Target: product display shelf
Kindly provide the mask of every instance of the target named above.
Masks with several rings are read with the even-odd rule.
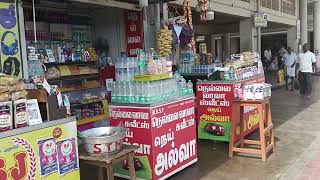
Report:
[[[152,81],[156,81],[161,80],[168,79],[172,77],[172,74],[168,73],[164,74],[160,74],[152,75],[138,75],[134,76],[134,80],[139,82]]]
[[[78,74],[76,75],[62,76],[54,78],[46,79],[50,82],[53,82],[69,80],[80,80],[94,78],[99,78],[100,73],[99,75],[99,73],[95,73],[91,74]]]
[[[125,103],[115,102],[111,102],[110,105],[117,106],[124,106],[141,107],[154,107],[159,105],[168,103],[181,100],[183,99],[195,97],[195,95],[193,94],[188,94],[190,95],[186,95],[174,98],[169,99],[164,101],[160,101],[153,103]]]
[[[37,25],[39,23],[51,25],[57,24],[58,25],[74,26],[92,26],[92,24],[88,23],[83,23],[68,21],[69,22],[64,22],[48,21],[43,20],[41,21],[36,21]],[[32,25],[33,21],[25,21],[25,23],[31,23]]]
[[[60,63],[56,62],[46,63],[43,64],[47,67],[53,67],[67,65],[71,65],[86,66],[92,66],[96,65],[97,62],[95,61],[88,61],[86,62],[70,62]]]
[[[213,73],[180,73],[181,76],[207,76],[207,77],[211,75]]]
[[[239,133],[233,134],[230,133],[231,128],[231,124],[234,123],[237,125],[236,129],[240,129],[239,123],[240,121],[240,117],[232,118],[233,105],[233,101],[237,99],[237,97],[244,93],[240,90],[243,86],[255,83],[264,83],[265,79],[264,75],[256,75],[255,77],[239,80],[228,81],[222,80],[213,81],[209,80],[198,80],[196,85],[197,93],[196,91],[197,109],[198,133],[198,139],[205,139],[217,141],[224,141],[229,142],[232,135],[237,141],[240,138]],[[246,136],[251,133],[258,128],[259,118],[257,112],[258,108],[250,106],[245,106],[244,109],[243,119],[245,123],[244,132]],[[236,112],[240,111],[240,107],[237,111]]]
[[[85,88],[71,89],[65,89],[67,90],[62,89],[61,92],[64,93],[73,92],[82,91],[86,91],[98,89],[102,88],[102,86],[99,86],[95,87]]]
[[[108,119],[109,115],[110,114],[102,114],[104,115],[99,115],[94,117],[82,119],[77,120],[77,124],[78,126],[91,123],[103,120]]]

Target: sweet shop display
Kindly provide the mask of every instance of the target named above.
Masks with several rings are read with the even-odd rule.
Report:
[[[197,118],[199,123],[198,126],[198,137],[201,139],[207,139],[221,141],[230,141],[232,135],[236,140],[240,138],[237,134],[231,134],[230,131],[232,121],[238,122],[240,117],[232,118],[232,104],[234,100],[262,100],[271,96],[271,85],[265,84],[265,79],[262,64],[258,53],[245,52],[238,55],[232,55],[230,59],[226,60],[223,64],[224,65],[219,67],[215,65],[215,72],[206,80],[198,80],[196,86],[197,104],[198,114]],[[257,109],[254,107],[246,106],[244,109],[244,120],[246,124],[250,123],[250,128],[246,128],[244,131],[245,135],[249,134],[258,128],[258,121],[254,118],[257,117]]]
[[[111,102],[136,103],[149,103],[165,101],[182,96],[188,95],[189,94],[193,94],[193,88],[192,90],[193,85],[189,80],[188,84],[185,79],[178,75],[170,79],[151,82],[150,81],[144,82],[114,82],[112,85],[112,95]]]

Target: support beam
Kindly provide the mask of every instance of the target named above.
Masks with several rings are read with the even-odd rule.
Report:
[[[245,18],[240,20],[240,52],[244,52],[248,51],[257,52],[258,50],[257,40],[258,36],[257,33],[257,29],[253,26],[253,22],[252,18]]]
[[[225,59],[230,57],[231,48],[230,37],[231,36],[230,33],[226,33],[225,35],[224,33],[223,40],[223,46],[224,54],[223,52],[224,58]]]
[[[306,0],[300,0],[300,14],[301,30],[301,42],[300,40],[301,44],[309,43],[308,42],[308,34],[307,27],[308,29],[307,13],[307,7],[308,1]]]
[[[313,17],[314,24],[313,22],[314,26],[314,49],[315,53],[317,50],[319,54],[320,48],[320,3],[319,1],[315,1],[314,4],[314,19]]]

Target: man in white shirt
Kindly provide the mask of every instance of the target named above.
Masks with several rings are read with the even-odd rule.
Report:
[[[311,52],[310,53],[308,44],[304,44],[303,47],[303,53],[300,53],[296,63],[296,68],[299,72],[298,77],[300,84],[300,93],[302,96],[306,96],[309,99],[311,99],[312,89],[312,74],[314,71],[312,70],[316,68],[316,58],[314,54],[314,53]]]
[[[288,47],[287,50],[287,52],[283,55],[282,60],[284,62],[286,74],[286,79],[285,77],[286,85],[286,89],[289,90],[289,86],[288,80],[291,79],[290,86],[291,86],[290,90],[293,91],[293,84],[295,76],[295,64],[297,60],[297,56],[296,53],[292,52],[292,48],[290,47]]]

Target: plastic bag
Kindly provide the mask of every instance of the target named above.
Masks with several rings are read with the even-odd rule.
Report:
[[[284,83],[285,79],[284,72],[283,70],[279,70],[277,76],[278,76],[277,80],[278,78],[278,83],[280,84]]]

